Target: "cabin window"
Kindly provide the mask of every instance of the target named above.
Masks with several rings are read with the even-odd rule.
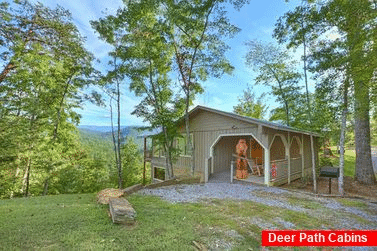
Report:
[[[183,137],[181,137],[177,138],[177,147],[180,151],[180,155],[183,156],[192,156],[192,152],[190,148],[189,150],[187,147],[187,138],[186,134],[183,134]],[[194,145],[194,141],[193,140],[194,138],[192,132],[190,135],[191,144]]]
[[[165,168],[159,167],[154,167],[154,178],[160,180],[165,180]]]

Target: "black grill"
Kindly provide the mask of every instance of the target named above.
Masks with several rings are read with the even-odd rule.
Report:
[[[331,178],[338,178],[339,176],[339,168],[337,167],[322,167],[320,171],[320,177],[325,177],[329,178],[329,194],[331,194]]]
[[[321,168],[320,172],[320,176],[323,177],[334,178],[338,178],[339,176],[339,168],[335,167],[325,167]]]

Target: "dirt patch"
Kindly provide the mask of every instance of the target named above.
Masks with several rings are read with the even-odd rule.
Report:
[[[364,197],[372,200],[377,202],[377,185],[363,185],[356,181],[352,177],[344,176],[344,187],[345,195],[351,197]],[[313,192],[313,185],[311,181],[307,182],[303,182],[300,178],[299,180],[294,181],[289,184],[282,185],[283,188],[295,189],[307,192]],[[317,183],[318,191],[319,194],[329,194],[329,182],[328,178],[320,177]],[[338,179],[331,179],[331,195],[339,195],[338,183]]]
[[[123,196],[124,192],[123,191],[119,189],[107,188],[108,189],[101,190],[97,195],[97,203],[102,204],[109,204],[110,197],[111,198],[118,198],[122,196]]]

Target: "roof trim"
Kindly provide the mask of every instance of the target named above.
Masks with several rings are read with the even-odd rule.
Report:
[[[317,133],[309,131],[297,129],[297,128],[287,126],[258,119],[248,117],[239,115],[234,113],[226,112],[207,107],[199,105],[197,105],[197,106],[190,110],[189,113],[189,117],[193,113],[199,110],[204,110],[210,112],[211,112],[236,119],[245,122],[250,123],[257,124],[270,128],[278,130],[282,130],[290,132],[300,133],[301,134],[312,135],[317,137],[321,137],[321,135]]]

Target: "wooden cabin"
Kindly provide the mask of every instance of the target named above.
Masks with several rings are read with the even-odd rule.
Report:
[[[184,119],[178,126],[184,137],[178,139],[175,143],[182,151],[178,159],[173,165],[175,175],[188,175],[191,171],[192,157],[195,168],[195,173],[200,176],[202,181],[206,182],[218,173],[227,172],[231,175],[231,165],[235,169],[235,161],[236,145],[240,139],[245,139],[248,145],[247,156],[250,166],[250,180],[258,181],[268,186],[283,184],[312,173],[310,133],[313,137],[316,165],[318,164],[318,144],[319,134],[313,133],[274,123],[247,117],[202,106],[197,106],[189,112],[190,134],[194,148],[193,153],[186,150]],[[151,174],[153,179],[158,180],[164,179],[165,158],[163,153],[154,148],[151,160]]]

